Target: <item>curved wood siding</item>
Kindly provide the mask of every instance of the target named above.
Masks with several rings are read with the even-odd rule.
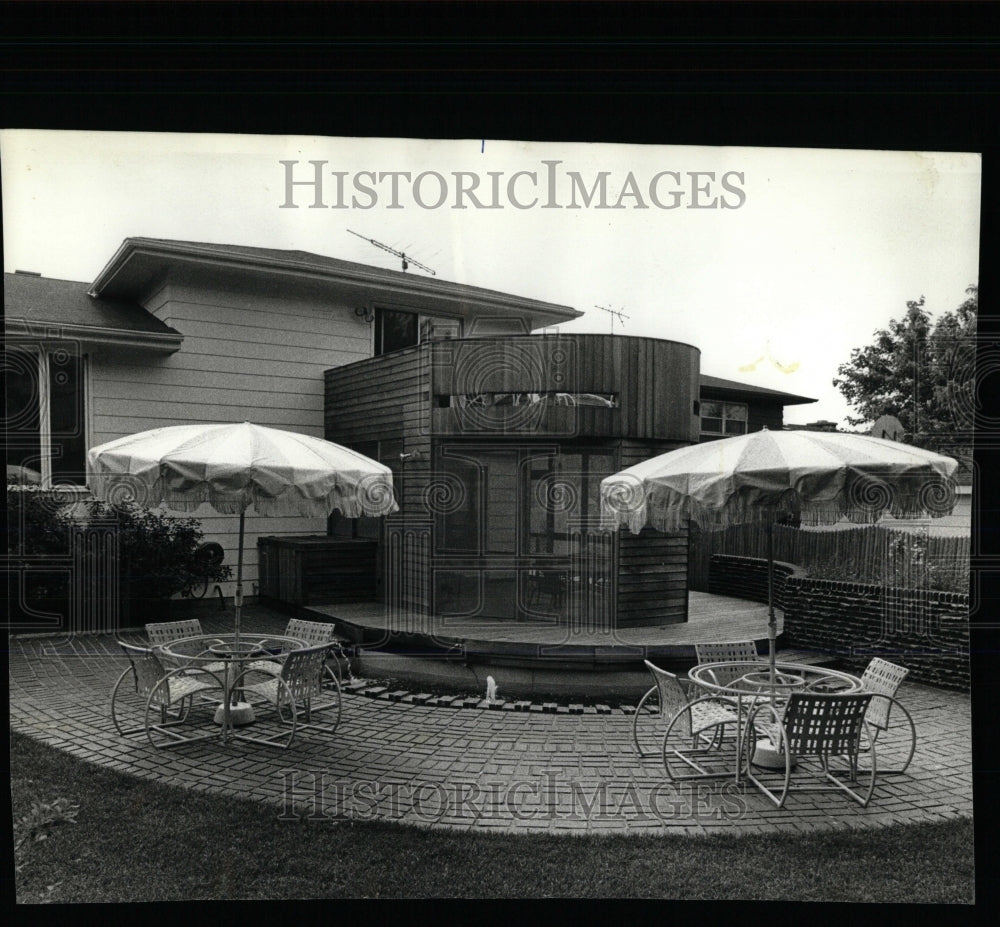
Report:
[[[689,345],[656,339],[586,334],[540,336],[517,336],[493,339],[459,339],[426,346],[430,353],[433,431],[437,435],[546,435],[566,437],[617,437],[696,442],[700,425],[693,406],[698,397],[699,350]],[[518,406],[498,408],[477,414],[458,407],[458,398],[478,394],[521,392],[613,395],[617,408],[550,405],[535,411]]]
[[[433,512],[428,508],[436,459],[459,448],[533,447],[598,448],[614,457],[616,470],[697,440],[700,422],[694,411],[699,389],[699,351],[688,345],[655,339],[586,334],[546,336],[510,336],[435,342],[328,370],[325,374],[325,434],[328,439],[354,447],[393,467],[402,513],[386,521],[380,552],[384,594],[404,612],[435,610],[432,576],[436,570],[461,567],[457,559],[435,548]],[[611,628],[687,620],[687,534],[665,535],[648,529],[635,536],[625,530],[599,544],[584,543],[591,561],[599,548],[602,563],[584,568],[609,574],[613,584],[610,597],[591,607],[583,599],[570,603],[570,623],[582,618]],[[469,409],[466,397],[494,394],[548,394],[550,401]],[[555,394],[614,396],[615,407],[558,404]],[[491,568],[529,569],[538,565],[519,554],[509,564],[490,561]],[[580,555],[564,564],[570,576],[580,572]],[[426,540],[420,544],[403,544],[416,531]]]

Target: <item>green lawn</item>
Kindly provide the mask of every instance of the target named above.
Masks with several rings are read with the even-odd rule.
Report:
[[[390,823],[278,821],[276,808],[181,790],[91,766],[28,738],[11,733],[11,785],[16,840],[27,835],[17,855],[16,893],[20,903],[207,899],[636,897],[687,899],[765,899],[972,903],[973,899],[973,831],[971,821],[803,836],[627,837],[468,834],[412,829]],[[33,801],[50,805],[60,798],[77,807],[74,823],[57,823],[42,829],[42,841],[16,822],[31,811]]]

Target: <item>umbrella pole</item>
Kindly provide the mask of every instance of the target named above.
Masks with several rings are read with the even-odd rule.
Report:
[[[776,668],[776,641],[777,627],[774,609],[773,592],[773,569],[774,565],[773,542],[773,522],[769,520],[767,524],[767,544],[768,566],[767,574],[768,588],[768,629],[769,651],[769,671],[771,691],[771,700],[773,705],[775,698]]]
[[[240,631],[241,613],[243,594],[242,585],[243,563],[244,531],[245,509],[240,514],[238,550],[237,581],[235,596],[235,643],[238,650],[240,642]]]

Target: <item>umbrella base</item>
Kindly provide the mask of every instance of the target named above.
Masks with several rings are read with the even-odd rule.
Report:
[[[774,748],[769,741],[757,741],[752,761],[753,766],[768,769],[785,769],[785,755],[783,751]],[[791,769],[796,766],[796,760],[792,755],[790,765]]]
[[[251,704],[244,702],[240,702],[230,706],[230,721],[233,726],[241,726],[255,722],[255,714]],[[214,722],[219,725],[224,724],[225,714],[225,705],[219,705],[214,716]]]

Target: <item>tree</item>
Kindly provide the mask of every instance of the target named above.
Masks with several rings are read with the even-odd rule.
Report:
[[[956,309],[944,313],[932,324],[923,296],[907,303],[907,312],[900,320],[891,319],[887,328],[875,331],[873,344],[852,350],[849,361],[839,367],[833,382],[858,414],[847,418],[852,427],[870,423],[885,413],[897,417],[905,429],[907,442],[958,457],[964,471],[971,465],[971,434],[973,426],[975,395],[975,342],[979,287],[972,285],[966,289],[966,300]]]

